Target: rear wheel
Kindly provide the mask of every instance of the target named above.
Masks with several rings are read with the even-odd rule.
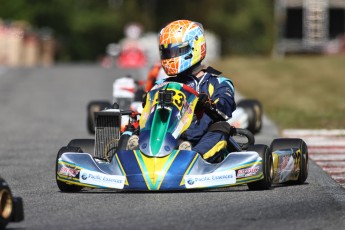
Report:
[[[300,169],[298,179],[295,181],[291,181],[288,183],[295,184],[303,184],[306,180],[308,176],[308,149],[306,144],[302,139],[296,138],[281,138],[279,139],[275,139],[271,144],[272,153],[273,152],[282,149],[288,149],[295,148],[300,150],[295,154],[294,158],[295,162],[297,161],[299,165]]]
[[[248,125],[247,129],[253,133],[254,134],[258,133],[261,131],[262,125],[262,117],[263,111],[261,103],[257,100],[253,99],[246,99],[239,101],[237,104],[237,106],[243,108],[247,114],[248,116]]]
[[[258,181],[252,182],[247,184],[249,189],[252,190],[266,190],[270,188],[272,183],[273,177],[273,162],[272,153],[271,149],[267,146],[266,145],[256,144],[257,145],[253,145],[249,146],[247,151],[253,151],[257,152],[262,159],[262,169],[264,177],[264,178]]]
[[[88,104],[87,109],[87,127],[88,131],[90,134],[94,134],[95,133],[94,120],[94,113],[97,112],[101,111],[107,108],[111,108],[111,104],[107,101],[92,101]]]
[[[56,162],[56,181],[59,188],[62,192],[76,192],[80,191],[83,187],[71,184],[69,184],[60,180],[58,180],[58,176],[57,174],[59,169],[58,166],[58,160],[64,152],[82,152],[80,148],[75,147],[63,146],[59,151],[57,155]]]

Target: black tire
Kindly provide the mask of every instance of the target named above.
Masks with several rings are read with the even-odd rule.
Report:
[[[299,163],[300,167],[300,172],[297,180],[295,181],[291,181],[288,183],[293,184],[299,184],[297,185],[303,184],[306,180],[308,176],[309,165],[308,160],[308,149],[306,144],[302,139],[296,138],[280,138],[278,139],[274,139],[271,144],[272,153],[273,152],[280,149],[284,149],[297,148],[301,150],[301,154],[300,157],[301,159]]]
[[[11,222],[18,222],[24,220],[24,216],[23,199],[20,197],[13,197],[13,210]]]
[[[94,156],[94,152],[95,140],[93,139],[72,139],[68,144],[67,146],[70,147],[77,147],[81,149],[81,152],[86,153],[88,153]]]
[[[107,101],[92,101],[88,104],[87,109],[87,129],[90,134],[94,134],[95,133],[94,120],[94,113],[97,112],[101,111],[107,108],[111,108],[112,105]]]
[[[62,192],[68,192],[66,193],[75,192],[79,192],[83,187],[66,183],[57,179],[58,165],[58,160],[64,152],[82,152],[80,148],[65,146],[59,150],[59,151],[57,155],[56,162],[56,167],[55,172],[57,185]]]
[[[5,181],[5,180],[0,177],[0,229],[4,229],[11,220],[13,212],[13,199],[10,188],[9,187]]]
[[[255,144],[257,145],[253,145],[249,146],[247,151],[253,151],[257,152],[262,159],[263,159],[262,164],[264,178],[258,181],[252,182],[247,184],[247,185],[250,190],[267,190],[271,188],[273,177],[273,163],[272,152],[270,148],[268,146],[260,144]]]
[[[261,103],[257,100],[253,99],[245,99],[243,100],[242,100],[237,103],[237,107],[239,107],[243,108],[248,115],[248,125],[247,129],[253,133],[254,134],[256,134],[260,132],[262,127],[262,117],[263,111]]]

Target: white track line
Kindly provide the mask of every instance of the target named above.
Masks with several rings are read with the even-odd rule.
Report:
[[[336,181],[345,188],[345,130],[339,130],[283,130],[283,137],[296,138],[300,138],[304,140],[307,144],[309,153],[309,157],[325,171]]]

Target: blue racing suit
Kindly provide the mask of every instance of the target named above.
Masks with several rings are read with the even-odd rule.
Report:
[[[206,93],[215,104],[216,108],[225,114],[230,118],[236,107],[234,96],[235,91],[232,83],[229,79],[222,77],[220,72],[210,67],[203,70],[205,73],[201,78],[197,78],[193,75],[170,77],[163,81],[168,81],[177,82],[185,84],[191,87],[199,93]],[[212,159],[216,158],[220,150],[226,148],[227,142],[225,134],[221,132],[207,132],[210,125],[217,121],[213,120],[211,117],[204,113],[200,119],[197,119],[195,115],[192,123],[182,136],[183,139],[191,142],[193,150],[201,154],[204,159],[212,161]]]

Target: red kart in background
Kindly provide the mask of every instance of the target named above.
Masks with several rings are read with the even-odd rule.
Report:
[[[127,47],[129,48],[124,48],[119,54],[119,55],[117,59],[117,66],[121,68],[141,68],[145,67],[147,63],[146,56],[143,50],[140,49],[136,47]]]

